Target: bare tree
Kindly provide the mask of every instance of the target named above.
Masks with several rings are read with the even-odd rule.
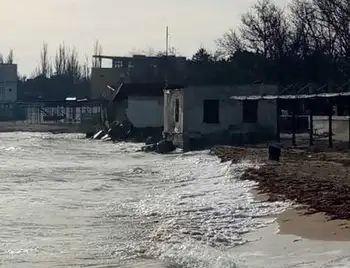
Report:
[[[12,48],[9,52],[8,57],[7,55],[6,63],[11,64],[13,64],[14,60],[14,54]]]
[[[332,76],[334,73],[342,71],[347,77],[350,69],[350,10],[350,2],[347,0],[294,0],[290,6],[291,19],[293,27],[294,37],[294,48],[298,49],[297,55],[305,59],[308,55],[313,55],[317,57],[318,61],[322,60],[322,64],[327,65],[323,68],[328,70],[328,76]]]
[[[217,40],[216,39],[216,43],[218,47],[217,56],[220,57],[232,57],[237,51],[241,51],[244,49],[244,45],[239,35],[235,30],[231,29],[228,29],[230,30],[223,34],[224,35]]]
[[[251,10],[242,16],[242,26],[240,30],[242,38],[246,43],[249,49],[253,50],[254,52],[262,54],[266,58],[278,58],[287,50],[288,44],[289,28],[283,11],[270,0],[259,0],[251,9]]]
[[[102,47],[98,40],[97,39],[94,45],[94,52],[93,50],[94,56],[101,56],[102,54]],[[95,58],[93,58],[92,67],[97,68],[101,67],[101,61],[99,59]]]
[[[4,59],[2,54],[0,52],[0,64],[3,64],[4,63]]]
[[[87,55],[85,56],[85,60],[81,68],[82,76],[83,79],[88,80],[90,79],[90,70],[89,59]]]
[[[319,24],[322,25],[327,34],[331,35],[335,41],[335,49],[337,53],[341,56],[349,56],[350,48],[350,2],[347,0],[313,0],[314,4],[317,8],[319,12]]]
[[[67,75],[75,80],[77,80],[81,78],[81,67],[78,58],[78,54],[75,48],[73,48],[69,53],[68,57],[67,58]]]
[[[315,43],[312,37],[314,36],[315,28],[315,22],[313,18],[315,14],[314,9],[311,3],[307,0],[293,0],[291,4],[289,5],[290,9],[290,20],[292,29],[290,53],[295,57],[299,57],[303,59],[312,51],[312,48]]]
[[[56,52],[54,64],[55,70],[55,74],[58,75],[64,75],[67,71],[67,60],[68,62],[67,56],[68,58],[67,48],[64,43],[61,43],[58,48],[58,51]]]
[[[333,54],[335,41],[335,35],[330,30],[330,26],[328,22],[323,19],[317,6],[312,2],[314,0],[294,0],[290,6],[291,14],[291,20],[293,27],[294,32],[298,34],[299,40],[304,50],[303,52],[307,54],[316,51],[320,53]]]
[[[319,20],[320,28],[323,29],[324,36],[328,38],[324,39],[329,41],[327,44],[331,51],[330,55],[337,60],[340,65],[344,75],[349,79],[350,65],[350,2],[347,0],[313,0],[314,5],[315,5],[319,12]]]
[[[51,65],[49,60],[48,49],[48,44],[44,42],[40,53],[40,65],[38,69],[38,75],[45,77],[49,77],[51,73]]]

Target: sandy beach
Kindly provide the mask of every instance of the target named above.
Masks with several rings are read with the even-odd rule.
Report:
[[[276,217],[276,222],[278,225],[278,234],[285,235],[293,235],[307,239],[313,240],[332,241],[350,241],[350,220],[329,220],[329,218],[324,212],[320,212],[309,214],[308,210],[300,208],[298,209],[296,204],[296,207],[291,206],[291,208],[277,215],[270,215]],[[258,201],[265,202],[269,201],[269,196],[267,193],[263,193],[256,189],[250,191]]]
[[[312,240],[335,241],[350,241],[350,220],[328,220],[326,215],[322,212],[309,215],[305,215],[306,210],[289,209],[279,215],[278,214],[277,222],[279,226],[279,234],[284,234],[295,235],[304,238]]]
[[[236,163],[243,160],[255,161],[261,164],[259,168],[252,168],[246,171],[242,177],[243,180],[252,180],[258,183],[257,188],[251,192],[256,199],[263,202],[274,201],[285,201],[292,202],[292,207],[279,215],[270,215],[277,218],[278,233],[282,235],[292,235],[306,239],[328,241],[350,241],[350,159],[347,151],[329,151],[302,149],[293,149],[287,148],[282,151],[282,157],[279,163],[268,161],[267,148],[252,148],[222,147],[214,149],[214,153],[224,162],[229,161]]]
[[[318,268],[323,267],[346,268],[350,266],[350,242],[342,241],[321,241],[308,239],[294,235],[286,234],[281,235],[279,223],[273,223],[262,229],[246,234],[245,238],[249,242],[241,247],[234,248],[233,253],[239,260],[238,267],[243,268],[301,268]]]

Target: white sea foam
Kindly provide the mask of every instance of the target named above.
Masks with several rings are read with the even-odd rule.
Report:
[[[274,219],[266,216],[283,211],[288,204],[260,202],[254,199],[251,190],[255,183],[238,179],[247,167],[256,167],[258,163],[244,162],[234,165],[222,163],[213,156],[209,156],[207,151],[183,153],[178,151],[168,155],[147,154],[139,151],[141,144],[120,143],[116,144],[82,139],[76,135],[61,135],[22,133],[0,134],[3,148],[18,148],[14,150],[0,150],[1,161],[0,200],[1,225],[0,236],[0,259],[4,267],[84,267],[168,267],[176,268],[195,267],[209,268],[254,267],[314,267],[318,263],[330,268],[343,267],[348,260],[338,244],[320,243],[306,244],[300,248],[288,240],[279,240],[281,236],[273,234],[274,230],[269,229]],[[288,245],[288,254],[284,255],[284,245]],[[303,263],[297,261],[297,257],[305,259]],[[316,262],[317,256],[325,261]],[[323,252],[320,244],[326,248]]]

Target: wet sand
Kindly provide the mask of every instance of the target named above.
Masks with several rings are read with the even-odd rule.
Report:
[[[300,209],[292,207],[277,215],[269,215],[272,217],[276,217],[276,223],[278,224],[279,228],[278,234],[285,235],[294,235],[303,238],[312,240],[333,241],[350,241],[350,220],[329,220],[329,218],[326,214],[321,212],[310,214],[309,215],[307,210],[300,208]],[[253,189],[251,192],[256,200],[263,202],[267,202],[270,196],[266,193],[262,193],[257,189]]]
[[[348,153],[338,152],[312,152],[304,150],[288,149],[283,150],[282,157],[280,162],[272,162],[267,159],[267,148],[247,148],[225,147],[216,149],[215,154],[224,161],[238,162],[242,159],[250,159],[262,164],[259,168],[249,168],[243,175],[241,179],[246,180],[250,180],[258,182],[258,191],[269,195],[268,201],[282,201],[289,200],[299,204],[305,205],[308,209],[307,213],[325,212],[332,219],[350,219],[350,159]]]
[[[289,234],[313,240],[334,241],[350,241],[350,159],[347,151],[329,151],[302,149],[293,149],[287,148],[282,151],[282,157],[279,163],[268,161],[267,148],[247,148],[223,147],[216,148],[214,153],[223,161],[238,162],[242,160],[251,160],[263,164],[258,168],[252,168],[246,171],[242,178],[244,180],[252,180],[258,182],[258,186],[252,192],[256,199],[263,202],[274,201],[286,201],[291,202],[297,206],[290,209],[279,215],[271,215],[276,216],[279,227],[279,234]]]
[[[277,219],[277,223],[279,224],[279,234],[284,234],[295,235],[304,238],[312,240],[335,241],[350,241],[350,220],[335,220],[329,221],[324,213],[317,213],[310,215],[305,215],[306,210],[289,209],[279,215]]]
[[[293,235],[286,234],[282,235],[278,234],[280,228],[276,222],[261,229],[246,234],[244,238],[249,242],[244,245],[236,247],[232,250],[232,255],[239,259],[238,267],[245,268],[259,268],[263,267],[276,268],[289,268],[293,267],[304,268],[317,268],[321,267],[338,268],[344,268],[349,267],[350,259],[350,242],[342,241],[322,241],[312,240]]]

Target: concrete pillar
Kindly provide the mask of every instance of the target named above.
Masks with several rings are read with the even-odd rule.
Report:
[[[314,145],[313,134],[313,101],[314,100],[310,99],[309,104],[309,112],[310,110],[309,119],[309,146],[313,146]]]

